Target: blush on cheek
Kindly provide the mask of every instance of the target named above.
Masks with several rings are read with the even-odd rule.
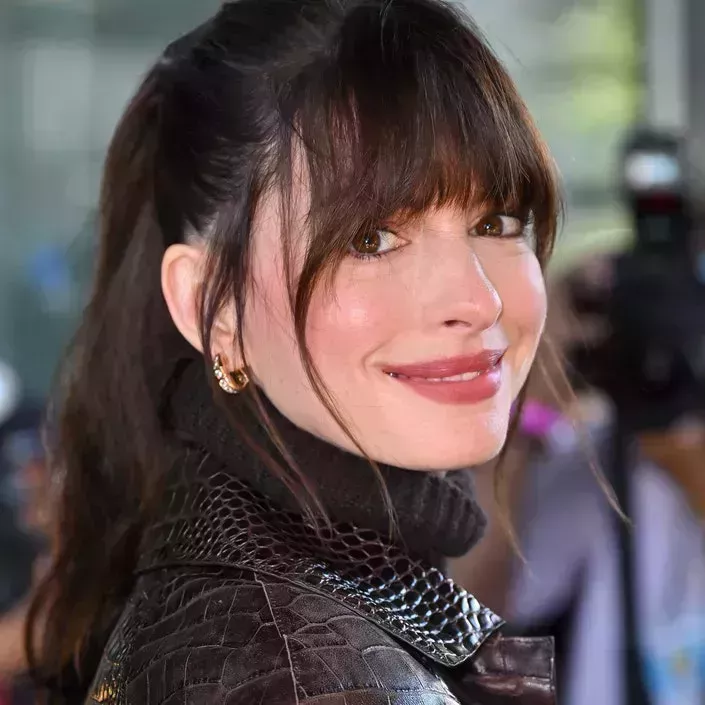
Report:
[[[367,332],[373,325],[373,317],[368,307],[361,302],[333,301],[324,301],[319,297],[315,296],[309,309],[307,324],[307,337],[309,349],[316,364],[324,366],[327,359],[345,365],[345,359],[351,359],[367,337]]]
[[[358,357],[358,363],[369,352],[393,335],[395,314],[387,292],[384,296],[377,281],[357,282],[355,286],[342,275],[337,280],[332,292],[325,289],[318,290],[312,299],[309,310],[307,330],[310,349],[315,359],[321,359],[327,355]]]

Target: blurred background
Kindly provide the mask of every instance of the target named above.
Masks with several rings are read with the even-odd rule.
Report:
[[[540,385],[532,390],[535,413],[552,419],[524,429],[528,444],[517,448],[514,500],[515,518],[528,562],[515,561],[497,532],[490,531],[483,547],[456,568],[459,580],[505,612],[518,630],[554,629],[567,666],[560,673],[565,704],[632,705],[636,703],[705,704],[705,586],[702,531],[705,444],[700,433],[700,396],[664,405],[664,396],[625,397],[604,374],[605,355],[584,362],[576,347],[600,348],[590,336],[598,318],[611,330],[635,301],[628,297],[615,309],[615,278],[632,281],[616,262],[639,250],[642,201],[624,186],[626,141],[637,125],[653,131],[633,148],[653,154],[678,144],[678,195],[659,193],[659,213],[688,233],[688,243],[698,242],[705,191],[705,83],[698,74],[705,65],[705,1],[694,0],[464,0],[466,6],[512,73],[554,154],[564,180],[567,214],[551,273],[552,317],[549,327],[569,361],[569,375],[581,390],[578,415],[590,423],[603,466],[621,495],[633,498],[633,514],[643,513],[648,530],[632,532],[629,545],[591,474],[585,453],[576,461],[576,441]],[[42,457],[39,420],[55,367],[84,305],[93,260],[96,205],[105,150],[117,120],[141,75],[171,39],[208,17],[220,3],[214,0],[0,0],[0,432],[0,545],[7,545],[0,566],[0,682],[0,705],[30,697],[22,682],[22,658],[17,653],[25,600],[42,548]],[[692,277],[698,288],[699,249],[688,244],[674,255],[668,247],[652,247],[636,269],[658,269],[668,282]],[[698,293],[668,290],[669,296],[656,296],[687,312],[685,328],[705,320]],[[638,457],[613,462],[623,440],[600,442],[627,424],[625,435],[639,438]],[[674,409],[663,417],[632,423],[634,406]],[[705,362],[705,337],[688,336],[689,362]],[[535,578],[542,573],[566,578],[548,585]],[[604,630],[595,632],[596,614],[604,620]],[[641,478],[632,484],[619,482],[626,476]]]

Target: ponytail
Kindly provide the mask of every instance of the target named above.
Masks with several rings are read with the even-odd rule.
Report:
[[[55,542],[50,570],[37,591],[28,620],[26,646],[31,669],[41,681],[64,686],[66,664],[81,664],[89,636],[107,630],[116,609],[130,590],[139,536],[155,488],[153,479],[161,476],[160,468],[166,462],[157,414],[159,387],[167,350],[180,346],[160,290],[160,267],[165,245],[155,218],[154,179],[163,98],[158,67],[146,77],[119,124],[108,152],[100,201],[100,248],[92,295],[81,325],[61,367],[50,414],[48,432],[50,468],[57,489]]]

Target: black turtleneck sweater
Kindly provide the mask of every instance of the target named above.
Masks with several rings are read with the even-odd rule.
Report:
[[[370,529],[387,536],[390,530],[390,512],[379,481],[384,482],[392,506],[396,527],[393,540],[402,542],[407,550],[435,562],[465,554],[481,537],[487,520],[474,497],[472,476],[470,470],[454,471],[445,474],[407,470],[379,464],[379,475],[369,460],[343,450],[300,429],[280,413],[260,392],[262,409],[330,520]],[[232,473],[286,511],[301,512],[301,502],[292,491],[292,487],[304,489],[302,481],[289,467],[257,417],[252,389],[238,396],[229,396],[216,389],[218,405],[214,402],[214,393],[201,363],[193,361],[182,365],[173,378],[168,391],[166,422],[178,439],[202,448],[214,456]]]

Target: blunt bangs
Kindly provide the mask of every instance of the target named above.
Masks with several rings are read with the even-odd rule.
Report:
[[[469,18],[452,8],[419,0],[398,0],[387,3],[385,11],[363,2],[343,18],[333,50],[310,64],[294,81],[281,110],[302,148],[310,183],[311,202],[309,216],[313,239],[317,241],[304,268],[313,274],[330,261],[342,257],[352,239],[364,229],[376,227],[392,218],[415,217],[433,207],[454,206],[466,211],[479,208],[532,218],[536,252],[543,264],[552,250],[560,206],[555,170],[548,151],[514,85]]]

